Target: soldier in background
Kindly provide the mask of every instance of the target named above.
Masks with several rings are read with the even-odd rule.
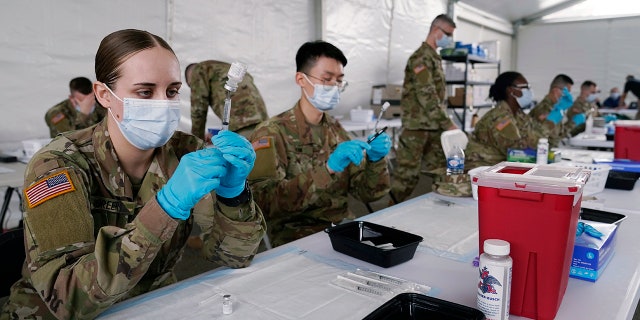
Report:
[[[572,106],[567,111],[566,116],[568,120],[564,127],[564,136],[574,136],[585,131],[586,125],[585,126],[586,119],[590,116],[594,117],[598,116],[598,108],[596,102],[599,91],[595,82],[586,79],[581,85],[580,90],[581,88],[580,94],[575,100]]]
[[[391,148],[391,138],[384,132],[369,144],[359,140],[353,140],[340,124],[326,112],[334,108],[339,101],[341,91],[346,87],[343,70],[348,61],[340,49],[324,41],[303,43],[296,55],[297,71],[295,75],[296,84],[301,87],[301,97],[294,107],[268,120],[257,127],[250,139],[256,152],[256,165],[249,178],[256,201],[262,209],[267,221],[269,237],[273,246],[278,246],[325,229],[346,219],[356,218],[348,209],[348,194],[367,202],[379,199],[389,191],[389,174],[385,157]]]
[[[465,150],[465,169],[470,169],[482,166],[491,166],[507,160],[508,148],[522,149],[531,148],[536,150],[539,138],[546,138],[549,130],[539,122],[525,114],[521,109],[529,107],[533,99],[533,95],[526,79],[518,72],[509,71],[499,75],[490,89],[489,96],[495,101],[496,106],[486,113],[478,122],[473,132],[470,136],[468,144]]]
[[[227,80],[227,74],[231,65],[227,63],[213,60],[209,60],[198,63],[192,63],[185,68],[185,81],[191,89],[191,104],[192,134],[208,142],[211,138],[205,130],[207,111],[210,106],[215,114],[222,120],[226,93],[224,86]],[[256,125],[267,119],[268,115],[265,104],[250,74],[246,73],[236,92],[233,93],[229,129],[244,136],[249,137]]]
[[[535,105],[530,111],[528,115],[536,121],[542,124],[548,129],[549,135],[548,139],[550,147],[555,147],[559,146],[560,142],[565,135],[564,122],[564,112],[573,105],[573,98],[570,92],[574,83],[570,77],[564,74],[558,74],[553,79],[550,84],[548,92],[542,100]]]
[[[106,109],[102,108],[96,107],[95,98],[92,87],[92,82],[88,79],[84,77],[78,77],[73,79],[69,83],[70,94],[68,98],[50,108],[45,115],[45,121],[50,131],[50,137],[54,138],[57,134],[68,131],[86,128],[101,121],[106,114]]]
[[[174,268],[181,255],[196,216],[206,216],[209,221],[203,254],[215,263],[236,268],[248,266],[254,256],[266,228],[261,212],[254,202],[245,179],[253,166],[255,154],[248,140],[227,130],[213,138],[217,148],[202,149],[205,143],[196,137],[176,130],[180,116],[178,93],[181,85],[180,67],[174,52],[162,38],[144,31],[129,29],[114,32],[103,39],[96,54],[94,90],[100,106],[108,109],[109,116],[93,127],[61,134],[32,158],[26,169],[24,188],[24,220],[26,259],[22,279],[12,286],[9,299],[3,308],[0,319],[93,319],[115,303],[175,282]]]
[[[442,66],[441,58],[435,50],[439,47],[446,47],[452,44],[452,35],[456,26],[453,20],[442,13],[436,17],[431,24],[428,36],[421,46],[410,56],[405,69],[405,76],[401,101],[402,111],[402,126],[403,130],[400,136],[396,156],[397,165],[394,171],[391,192],[392,199],[397,203],[403,201],[411,194],[417,183],[423,164],[431,171],[445,166],[445,156],[441,146],[440,135],[444,131],[458,128],[448,116],[443,105],[445,97],[445,78]]]

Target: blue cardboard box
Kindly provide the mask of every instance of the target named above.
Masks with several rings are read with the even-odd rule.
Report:
[[[603,234],[599,239],[590,235],[586,232],[576,237],[573,254],[572,263],[570,270],[570,277],[586,280],[594,282],[598,279],[607,265],[614,255],[615,250],[617,224],[611,224],[586,220],[580,220],[580,221],[594,228]]]

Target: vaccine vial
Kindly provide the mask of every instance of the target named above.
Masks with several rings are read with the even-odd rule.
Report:
[[[224,315],[231,314],[233,311],[233,309],[231,297],[229,294],[225,294],[223,297],[222,306],[222,310]]]
[[[483,244],[484,252],[480,255],[479,264],[479,280],[477,286],[477,306],[479,310],[483,312],[487,320],[504,320],[509,319],[510,296],[511,290],[512,264],[514,263],[509,255],[510,251],[510,245],[507,241],[496,239],[486,239]]]
[[[548,139],[546,138],[540,138],[538,142],[537,149],[536,160],[536,164],[547,164],[548,162],[549,150],[549,146]]]

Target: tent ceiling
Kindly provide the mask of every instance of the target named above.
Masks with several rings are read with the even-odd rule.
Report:
[[[545,22],[555,22],[614,18],[623,17],[636,16],[640,15],[640,1],[618,0],[508,0],[452,0],[480,10],[515,24],[526,24],[541,20]]]
[[[513,23],[520,22],[525,24],[539,19],[545,16],[573,6],[577,4],[589,0],[519,0],[515,1],[511,0],[459,0],[458,2],[463,3],[507,20]]]

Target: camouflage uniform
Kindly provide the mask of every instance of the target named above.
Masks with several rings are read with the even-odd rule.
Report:
[[[530,117],[544,126],[545,126],[549,135],[548,139],[550,147],[557,147],[564,136],[564,126],[562,122],[555,124],[551,121],[546,119],[553,108],[555,104],[547,94],[543,99],[543,100],[536,104],[536,106],[530,110],[529,115]]]
[[[345,218],[351,219],[355,216],[349,211],[347,202],[349,193],[361,200],[367,202],[377,200],[389,192],[389,175],[385,158],[376,162],[365,161],[360,166],[350,165],[341,173],[330,174],[326,166],[329,156],[340,142],[351,140],[349,135],[335,119],[325,113],[321,123],[317,125],[309,125],[306,121],[299,105],[297,103],[294,108],[272,118],[258,126],[250,139],[256,151],[256,164],[249,178],[256,201],[264,212],[272,245],[277,246],[325,229],[333,223],[341,222]]]
[[[25,208],[24,221],[26,256],[23,278],[12,287],[11,295],[2,312],[1,319],[24,318],[50,319],[59,318],[94,318],[115,303],[167,285],[176,281],[173,269],[182,254],[185,242],[192,229],[194,216],[206,216],[209,221],[203,254],[214,262],[232,267],[243,267],[248,265],[256,252],[266,227],[260,209],[251,201],[236,207],[229,207],[213,199],[214,195],[207,195],[194,207],[192,217],[184,221],[171,218],[158,204],[154,196],[174,172],[182,156],[203,146],[202,141],[188,134],[177,132],[166,145],[155,150],[154,158],[143,180],[135,185],[123,171],[109,137],[104,121],[93,127],[60,135],[33,157],[25,172]],[[54,191],[43,190],[43,183],[61,182]]]
[[[394,178],[392,184],[392,192],[398,201],[402,201],[411,194],[418,181],[421,168],[424,161],[428,170],[433,170],[444,167],[446,163],[440,140],[441,133],[454,125],[443,108],[443,103],[445,96],[445,78],[442,67],[441,58],[433,48],[424,42],[421,47],[412,54],[406,65],[401,105],[403,110],[402,117],[402,124],[403,130],[399,138],[399,144],[396,154],[397,166],[394,172]]]
[[[75,105],[74,107],[68,98],[52,107],[48,110],[45,116],[45,121],[49,128],[50,132],[50,137],[54,138],[57,134],[68,131],[87,128],[101,121],[105,116],[107,112],[105,108],[96,105],[93,111],[88,115],[85,114],[76,110]]]
[[[481,166],[490,166],[507,160],[507,152],[508,148],[524,149],[529,148],[537,149],[538,138],[547,137],[548,130],[519,109],[514,116],[511,109],[507,103],[502,101],[494,108],[488,112],[478,121],[473,132],[470,137],[465,153],[465,169],[472,169]]]
[[[564,130],[566,136],[574,136],[580,133],[585,131],[585,124],[576,125],[573,121],[573,117],[578,114],[583,113],[588,118],[589,116],[596,117],[598,113],[597,105],[593,102],[589,102],[584,98],[579,96],[574,102],[571,108],[568,109],[566,115],[568,120],[565,126]]]
[[[192,70],[190,82],[191,94],[191,104],[192,134],[204,140],[207,111],[210,105],[215,114],[221,119],[223,118],[224,104],[226,93],[224,86],[227,80],[227,74],[231,65],[220,61],[209,60],[198,63]],[[236,132],[251,130],[258,124],[268,118],[265,104],[257,88],[254,84],[252,76],[247,72],[231,99],[232,107],[230,111],[230,119],[229,130]]]

